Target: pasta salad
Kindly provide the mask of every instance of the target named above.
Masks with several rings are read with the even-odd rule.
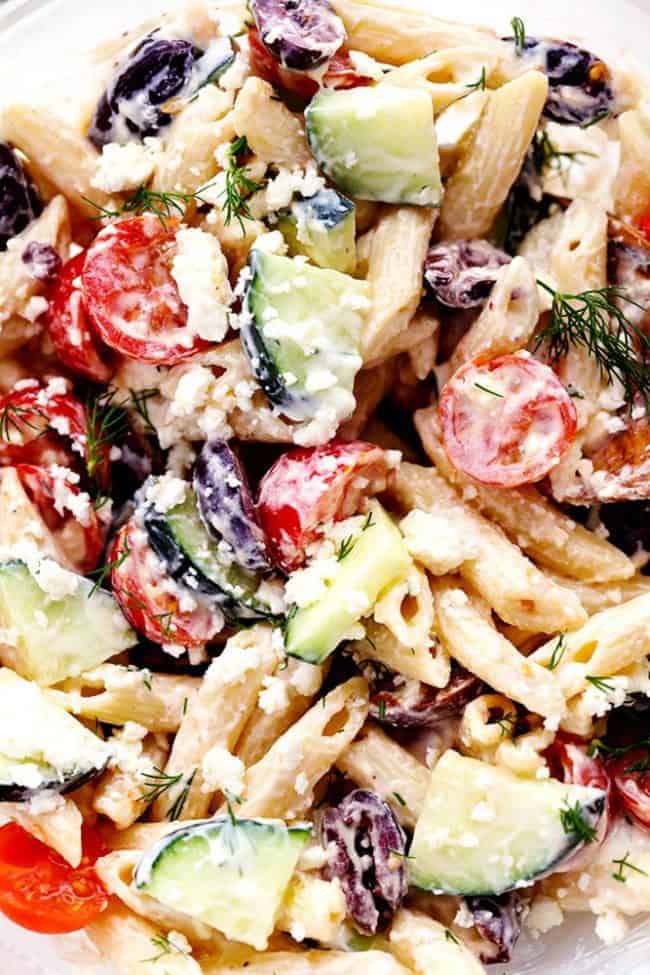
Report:
[[[120,975],[352,975],[360,966],[384,975],[474,975],[515,958],[521,931],[538,938],[574,912],[592,912],[601,940],[613,945],[650,906],[650,528],[650,317],[650,124],[643,78],[570,41],[538,36],[516,15],[504,37],[386,0],[194,0],[96,50],[91,87],[78,93],[76,120],[60,118],[44,103],[10,103],[0,117],[0,913],[31,931],[61,935],[80,930]]]

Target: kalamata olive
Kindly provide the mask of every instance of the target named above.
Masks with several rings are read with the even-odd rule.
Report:
[[[372,663],[364,667],[364,675],[368,670],[373,674],[370,713],[379,722],[393,727],[410,728],[430,727],[459,712],[481,692],[482,684],[478,678],[460,668],[454,672],[446,688],[435,688],[416,680],[407,680]]]
[[[7,241],[19,233],[41,213],[42,205],[35,189],[15,152],[5,143],[0,141],[0,252],[6,249]]]
[[[194,488],[201,518],[208,532],[218,541],[222,541],[230,548],[233,561],[245,569],[255,572],[269,572],[273,568],[267,551],[264,533],[258,523],[254,504],[246,473],[238,457],[226,441],[212,440],[205,444],[196,462],[194,473]]]
[[[608,540],[629,555],[634,555],[640,550],[646,551],[650,550],[650,501],[622,501],[616,503],[604,504],[600,507],[599,516],[601,521],[609,533]]]
[[[453,308],[468,308],[481,306],[488,298],[497,276],[499,269],[510,262],[510,256],[485,240],[460,240],[431,245],[425,261],[424,277],[434,297],[445,306]]]
[[[56,276],[61,266],[62,262],[57,252],[51,245],[32,241],[26,246],[21,255],[21,259],[33,277],[41,282],[46,283],[52,281]]]
[[[506,963],[510,961],[513,950],[521,933],[524,906],[520,897],[515,891],[498,896],[467,897],[466,901],[467,907],[473,916],[474,926],[480,935],[495,946],[496,952],[491,951],[481,955],[481,960],[486,963]]]
[[[611,78],[607,65],[594,54],[569,42],[554,40],[544,40],[526,37],[522,53],[522,60],[528,60],[540,66],[549,80],[549,93],[543,115],[560,123],[586,125],[615,111],[615,100],[610,82]]]
[[[326,0],[252,0],[252,10],[260,36],[264,45],[284,67],[297,70],[309,70],[323,64],[336,53],[346,39],[344,24]]]
[[[172,116],[160,107],[183,89],[201,53],[188,41],[177,39],[166,39],[150,35],[141,42],[122,66],[100,99],[87,137],[99,148],[110,142],[124,143],[133,140],[155,135],[172,121]]]
[[[338,878],[345,896],[348,912],[357,928],[365,934],[373,934],[388,924],[404,898],[407,888],[405,861],[406,840],[405,835],[389,806],[374,793],[367,790],[355,790],[335,807],[330,807],[324,814],[321,825],[322,844],[333,849],[324,872],[328,879]]]

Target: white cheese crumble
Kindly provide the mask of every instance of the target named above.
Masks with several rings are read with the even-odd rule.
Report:
[[[238,796],[243,792],[244,786],[245,767],[242,761],[221,745],[216,745],[204,755],[202,766],[202,773],[203,781],[201,785],[201,791],[205,793],[213,793],[217,791],[228,792]]]
[[[229,306],[232,301],[232,293],[228,277],[228,266],[217,237],[196,228],[182,227],[176,234],[177,252],[173,259],[171,273],[178,287],[181,299],[188,308],[188,333],[208,341],[219,342],[225,337],[229,326]]]
[[[184,502],[188,485],[185,481],[170,473],[166,473],[149,484],[146,491],[146,499],[153,504],[157,512],[164,513]]]
[[[91,186],[107,193],[118,193],[134,190],[148,182],[153,174],[161,146],[160,140],[148,136],[143,143],[129,142],[123,145],[116,143],[109,143],[103,146],[101,156],[98,161],[95,173],[91,181]]]
[[[269,715],[281,712],[287,708],[289,704],[289,697],[287,687],[287,683],[281,677],[269,675],[263,679],[263,690],[259,692],[258,704],[262,711]]]
[[[22,316],[30,322],[33,323],[48,310],[49,304],[46,298],[37,295],[31,297],[26,303],[22,310]]]

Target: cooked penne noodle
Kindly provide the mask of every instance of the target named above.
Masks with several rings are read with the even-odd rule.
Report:
[[[72,867],[78,867],[82,858],[82,836],[81,832],[83,821],[81,812],[73,800],[69,798],[62,798],[59,803],[54,797],[53,808],[40,811],[31,811],[29,807],[22,803],[0,803],[0,815],[16,822],[31,834],[61,855]]]
[[[255,155],[265,162],[291,167],[304,166],[312,160],[302,126],[296,116],[291,113],[284,103],[275,97],[272,86],[258,78],[252,77],[247,80],[237,96],[233,111],[233,125],[237,136],[246,136],[248,144]]]
[[[449,937],[449,929],[429,916],[402,908],[396,916],[389,937],[391,947],[399,961],[418,975],[433,975],[442,970],[457,972],[461,975],[485,975],[485,969],[466,946],[455,936]]]
[[[160,951],[161,937],[164,944],[164,930],[138,916],[114,900],[108,909],[96,917],[86,928],[86,933],[105,959],[114,965],[117,971],[126,975],[141,975],[144,966],[150,975],[201,975],[203,969],[195,959],[179,950]]]
[[[650,148],[650,119],[646,106],[623,113],[618,120],[618,127],[621,149],[621,161],[615,184],[615,213],[624,220],[635,223],[647,212],[650,205],[650,176],[647,170],[646,162]]]
[[[152,780],[156,781],[160,771],[165,765],[169,752],[169,745],[161,735],[147,735],[142,744],[138,754],[123,767],[119,765],[105,773],[96,788],[93,801],[93,808],[95,812],[110,819],[118,829],[125,829],[131,826],[139,819],[147,805],[146,796]]]

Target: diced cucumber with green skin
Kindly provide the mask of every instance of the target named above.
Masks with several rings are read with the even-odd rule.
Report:
[[[0,668],[0,795],[0,802],[26,802],[39,793],[47,791],[63,794],[78,788],[103,770],[110,756],[110,748],[75,718],[68,714],[50,700],[39,686],[23,679],[7,668]]]
[[[356,265],[356,224],[354,203],[333,189],[323,189],[312,197],[294,200],[290,208],[279,214],[278,226],[284,237],[292,256],[302,254],[319,267],[332,269],[344,273],[353,273]]]
[[[194,492],[189,487],[182,502],[165,512],[159,512],[152,506],[145,509],[143,521],[150,545],[171,576],[189,589],[214,598],[226,616],[235,619],[261,620],[278,618],[269,605],[255,596],[261,581],[256,575],[246,572],[234,563],[227,565],[220,559],[217,545],[209,535],[200,517]]]
[[[253,248],[249,259],[250,277],[245,294],[243,319],[240,332],[243,349],[253,372],[269,400],[286,416],[294,420],[312,419],[319,411],[330,411],[332,416],[342,419],[354,410],[353,383],[363,361],[359,353],[363,325],[370,299],[369,285],[337,271],[311,266],[303,259],[273,255]]]
[[[383,591],[406,576],[411,563],[402,535],[390,517],[377,501],[372,501],[369,507],[370,525],[355,538],[348,554],[338,562],[337,572],[326,593],[315,602],[289,613],[285,630],[285,647],[287,654],[314,664],[320,663],[333,652],[353,625],[370,610]]]
[[[497,895],[530,884],[549,873],[581,845],[582,839],[577,833],[565,831],[561,815],[563,810],[576,807],[585,825],[596,829],[605,809],[606,797],[602,790],[550,780],[522,779],[508,770],[447,751],[433,770],[422,814],[418,820],[409,854],[409,881],[415,886],[437,893],[472,895]]]
[[[431,97],[425,90],[382,84],[375,86],[335,91],[322,89],[312,100],[305,112],[306,129],[311,149],[321,169],[343,193],[362,199],[388,203],[439,206],[442,194],[437,143]]]
[[[17,560],[0,563],[0,625],[3,631],[0,647],[0,660],[19,674],[45,687],[90,670],[137,643],[137,637],[126,621],[114,597],[109,593],[95,587],[91,581],[78,576],[76,591],[59,599],[54,599],[41,588],[25,563]]]
[[[301,852],[311,837],[310,826],[288,827],[282,822],[271,820],[234,819],[224,817],[196,823],[167,835],[143,857],[135,873],[135,887],[166,906],[197,919],[223,933],[228,939],[250,945],[259,950],[265,950]]]

